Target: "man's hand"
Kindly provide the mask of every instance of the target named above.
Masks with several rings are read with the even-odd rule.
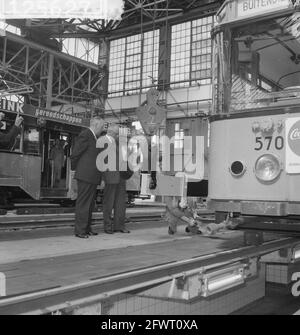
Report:
[[[18,115],[15,120],[15,124],[17,127],[21,127],[19,126],[21,125],[23,121],[23,117],[22,117]]]
[[[0,112],[0,121],[2,121],[5,116],[6,115],[2,112]]]

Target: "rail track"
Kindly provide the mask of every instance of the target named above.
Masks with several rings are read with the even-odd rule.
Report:
[[[118,274],[81,283],[42,291],[29,294],[14,296],[0,299],[0,315],[19,314],[73,314],[77,312],[82,308],[93,306],[102,300],[111,296],[128,292],[133,292],[142,288],[171,280],[174,276],[198,269],[203,269],[222,264],[222,266],[227,265],[247,259],[251,257],[257,257],[283,248],[292,247],[300,243],[299,239],[291,238],[279,238],[264,243],[258,246],[253,246],[241,247],[230,250],[220,251],[185,260],[177,261]]]
[[[47,214],[39,214],[21,215],[17,215],[13,213],[9,213],[5,215],[0,217],[0,231],[28,229],[46,228],[65,227],[74,225],[75,213]],[[165,213],[165,209],[162,205],[158,207],[128,208],[127,211],[127,219],[132,222],[141,221],[151,221],[160,220]],[[103,223],[103,216],[102,212],[93,212],[93,224],[99,224]]]

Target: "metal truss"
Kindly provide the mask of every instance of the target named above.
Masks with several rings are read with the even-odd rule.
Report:
[[[124,0],[124,11],[121,20],[105,20],[101,19],[97,20],[85,19],[86,20],[72,18],[68,19],[43,19],[21,20],[8,20],[8,23],[20,27],[24,32],[39,31],[49,37],[56,38],[88,38],[95,39],[109,37],[115,31],[129,28],[133,25],[138,24],[151,24],[154,20],[156,23],[165,21],[167,19],[179,18],[192,12],[207,6],[220,4],[225,0]]]
[[[45,108],[51,108],[55,106],[60,106],[64,109],[64,105],[77,105],[90,110],[104,106],[105,92],[102,82],[106,76],[107,72],[105,65],[106,61],[102,59],[102,65],[100,66],[51,49],[13,34],[7,32],[6,36],[0,37],[0,94],[2,90],[8,94],[10,89],[15,89],[14,94],[20,94],[25,96],[25,101],[30,104]]]

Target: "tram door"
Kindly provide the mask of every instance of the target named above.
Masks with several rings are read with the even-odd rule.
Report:
[[[72,140],[72,137],[69,133],[60,131],[46,129],[43,131],[42,158],[42,185],[44,197],[48,196],[59,197],[65,197],[67,193],[70,169],[70,148]]]

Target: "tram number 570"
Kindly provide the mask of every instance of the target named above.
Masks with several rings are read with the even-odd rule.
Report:
[[[263,137],[256,137],[255,143],[256,143],[255,151],[259,151],[265,148],[266,150],[270,150],[272,146],[274,146],[276,150],[282,150],[284,146],[284,138],[281,136],[276,136],[275,138],[272,136],[267,136]]]

